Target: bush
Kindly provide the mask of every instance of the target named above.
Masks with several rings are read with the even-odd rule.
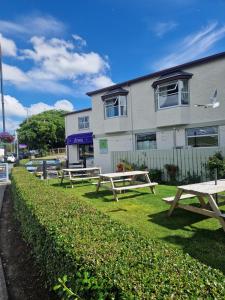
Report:
[[[220,178],[224,177],[225,173],[225,159],[222,154],[221,152],[218,152],[213,155],[214,156],[209,157],[209,159],[207,163],[206,162],[206,167],[209,171],[210,173],[210,177],[213,178],[215,177],[215,170],[217,170],[217,174],[218,178]]]
[[[164,166],[167,171],[168,174],[170,179],[171,183],[175,183],[176,181],[176,177],[178,173],[179,169],[178,166],[177,166],[173,164],[167,164]]]
[[[47,278],[47,284],[51,286],[58,284],[55,288],[59,293],[61,298],[80,299],[187,299],[222,299],[225,294],[225,281],[222,273],[205,265],[162,242],[146,239],[138,231],[112,220],[108,216],[88,205],[84,201],[62,191],[58,188],[49,186],[42,181],[37,179],[22,168],[14,168],[12,175],[12,190],[16,215],[21,224],[21,228],[24,238],[31,246],[37,261]]]
[[[149,173],[149,176],[152,182],[154,182],[161,183],[162,181],[162,171],[158,169],[151,169]]]

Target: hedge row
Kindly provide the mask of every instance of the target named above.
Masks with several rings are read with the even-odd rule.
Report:
[[[79,299],[214,299],[224,298],[225,293],[225,279],[222,273],[203,264],[166,244],[145,238],[139,233],[114,220],[85,203],[80,199],[67,195],[57,187],[52,187],[37,179],[22,168],[14,168],[12,175],[12,189],[16,215],[20,222],[23,235],[26,241],[31,245],[37,261],[48,280],[47,285],[54,286],[57,282],[57,277],[61,278],[66,274],[68,278],[67,284],[75,293]]]

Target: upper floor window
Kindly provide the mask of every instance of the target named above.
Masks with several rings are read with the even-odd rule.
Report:
[[[188,146],[197,147],[213,147],[218,146],[218,127],[216,126],[211,126],[213,127],[208,127],[190,128],[186,129],[187,143]]]
[[[171,81],[166,83],[158,84],[155,89],[157,104],[158,109],[161,109],[171,107],[184,105],[188,105],[189,101],[188,81],[185,79],[186,80],[181,80]]]
[[[118,97],[111,98],[104,101],[105,118],[109,118],[121,116],[127,116],[127,101],[126,96],[116,96]]]
[[[84,116],[82,117],[78,117],[78,129],[80,130],[85,129],[89,129],[89,116]]]

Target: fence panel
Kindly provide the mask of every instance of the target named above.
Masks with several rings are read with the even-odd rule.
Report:
[[[177,177],[178,180],[181,181],[189,177],[199,176],[201,181],[209,180],[209,176],[208,172],[206,168],[206,162],[208,161],[209,157],[219,151],[225,156],[225,147],[214,147],[212,148],[198,148],[178,149],[158,150],[154,149],[150,150],[126,151],[119,151],[111,152],[111,159],[112,169],[115,171],[118,163],[124,160],[130,163],[135,164],[139,166],[145,165],[149,170],[153,169],[157,169],[162,171],[163,178],[166,182],[169,179],[165,167],[166,164],[172,164],[178,166],[179,171]]]

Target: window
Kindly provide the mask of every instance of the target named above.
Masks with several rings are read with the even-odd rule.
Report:
[[[156,133],[144,133],[142,134],[137,134],[136,137],[136,146],[137,150],[143,150],[152,149],[156,149]]]
[[[189,101],[188,81],[186,80],[175,80],[177,81],[173,81],[162,84],[157,85],[155,90],[158,109],[160,109],[177,106],[184,105],[188,105]]]
[[[197,147],[209,147],[218,146],[218,127],[214,126],[215,127],[206,127],[194,128],[186,129],[187,143],[188,146]]]
[[[127,101],[126,96],[118,96],[107,100],[105,100],[104,104],[105,114],[105,118],[109,118],[121,116],[127,116]]]
[[[89,116],[85,116],[83,117],[78,117],[78,126],[79,130],[85,129],[89,129]]]
[[[81,145],[82,144],[78,145],[78,147],[79,159],[82,160],[86,158],[92,158],[94,155],[93,144],[83,144]]]

